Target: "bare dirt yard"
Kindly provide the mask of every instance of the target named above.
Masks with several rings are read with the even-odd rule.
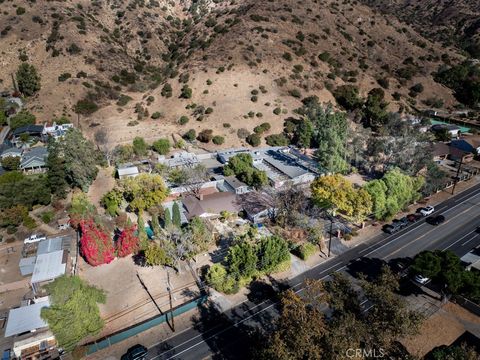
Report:
[[[93,267],[85,263],[82,258],[79,262],[79,275],[91,284],[103,289],[107,295],[107,303],[100,305],[101,316],[105,321],[105,327],[99,337],[107,335],[165,312],[169,309],[169,301],[167,287],[167,271],[161,266],[149,267],[143,267],[135,265],[133,258],[131,256],[124,258],[118,258],[109,264]],[[182,273],[178,274],[170,268],[170,282],[173,289],[173,307],[187,302],[198,295],[199,290],[191,273],[182,267]]]

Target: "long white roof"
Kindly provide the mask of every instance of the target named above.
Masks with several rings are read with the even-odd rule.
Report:
[[[48,307],[51,305],[47,297],[46,301],[42,301],[34,304],[10,310],[7,322],[5,333],[5,337],[7,337],[43,328],[47,327],[47,324],[40,316],[41,309],[44,307]]]

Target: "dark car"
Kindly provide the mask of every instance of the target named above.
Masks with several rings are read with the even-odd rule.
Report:
[[[392,224],[386,225],[383,227],[383,231],[384,231],[389,234],[392,234],[402,229],[403,225],[399,222],[394,221]]]
[[[408,221],[407,217],[402,217],[404,218],[394,220],[393,222],[397,224],[402,228],[408,225],[409,225],[409,221]]]
[[[148,351],[146,347],[142,345],[138,344],[128,349],[128,351],[123,356],[122,354],[121,360],[144,360],[146,357]]]
[[[422,218],[422,216],[418,213],[416,214],[411,214],[407,215],[408,222],[409,221],[413,223],[416,222]]]
[[[434,217],[430,217],[426,220],[427,222],[428,223],[432,225],[438,225],[442,224],[445,220],[445,217],[442,215],[438,215]]]

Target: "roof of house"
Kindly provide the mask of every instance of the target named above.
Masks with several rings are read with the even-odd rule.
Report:
[[[25,169],[37,167],[42,167],[46,166],[46,162],[48,155],[48,149],[45,147],[33,147],[23,153],[22,159],[20,165],[20,169]]]
[[[14,136],[18,136],[22,134],[26,133],[30,135],[41,135],[43,131],[44,126],[42,125],[25,125],[14,130],[13,133]]]
[[[238,179],[234,176],[229,176],[224,178],[224,181],[234,189],[237,189],[243,187],[247,187],[248,185]]]
[[[219,214],[221,211],[238,212],[240,208],[239,207],[236,201],[236,195],[230,192],[217,192],[212,194],[204,195],[202,200],[201,200],[194,196],[188,196],[183,199],[182,202],[187,211],[187,217],[191,218],[195,216],[201,216],[205,214]]]
[[[10,310],[7,322],[5,333],[5,337],[7,337],[43,328],[47,327],[49,325],[41,318],[40,314],[43,307],[49,307],[50,303],[48,299],[46,301],[42,301],[31,305],[25,306]]]
[[[71,243],[71,236],[65,236],[63,237],[57,237],[44,240],[38,243],[37,252],[37,256],[39,255],[46,254],[63,250],[69,250]]]
[[[132,166],[130,167],[120,168],[117,170],[118,174],[119,177],[124,176],[130,176],[137,175],[139,174],[139,170],[137,166]]]
[[[243,210],[250,216],[253,217],[258,214],[268,209],[273,209],[273,201],[272,196],[266,193],[258,192],[251,192],[249,193],[240,195],[238,201]]]
[[[32,284],[55,279],[56,278],[66,273],[66,254],[64,250],[60,250],[54,252],[42,254],[38,255],[36,261],[34,271],[31,280]]]
[[[4,149],[1,153],[1,157],[14,156],[21,156],[22,152],[22,150],[18,148],[14,147],[9,147],[11,148]]]
[[[480,147],[480,136],[467,136],[460,139],[466,142],[473,147],[476,148]]]
[[[439,142],[433,144],[432,149],[433,156],[444,156],[449,154],[450,152],[450,146],[447,145],[447,144]]]

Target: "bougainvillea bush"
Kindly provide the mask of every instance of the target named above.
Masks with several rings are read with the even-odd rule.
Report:
[[[132,224],[130,225],[126,225],[122,232],[120,234],[117,240],[116,245],[117,255],[120,257],[124,257],[136,252],[139,250],[139,238],[135,235],[136,230],[136,226]]]
[[[111,236],[107,233],[97,224],[91,219],[80,221],[81,234],[81,238],[80,242],[82,254],[90,265],[96,266],[110,263],[115,257],[115,250]]]

